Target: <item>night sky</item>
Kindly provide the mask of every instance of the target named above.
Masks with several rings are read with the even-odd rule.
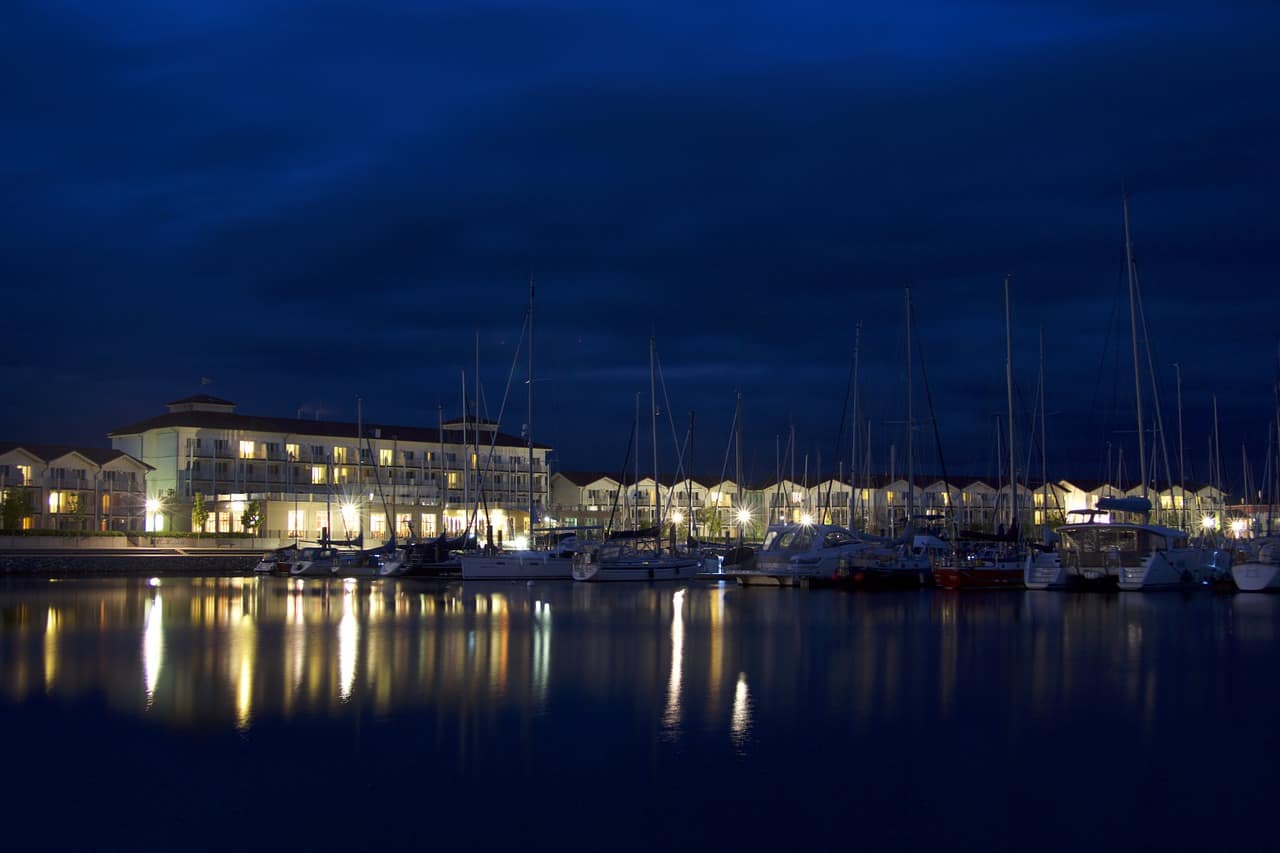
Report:
[[[912,287],[918,338],[947,467],[995,475],[995,417],[1005,412],[1003,277],[1012,274],[1018,429],[1028,432],[1037,383],[1037,336],[1045,326],[1050,476],[1102,476],[1109,443],[1137,468],[1121,201],[1125,189],[1171,453],[1176,454],[1175,362],[1181,363],[1187,462],[1194,476],[1206,477],[1212,394],[1217,394],[1226,479],[1238,485],[1243,442],[1258,479],[1266,452],[1279,328],[1280,6],[1273,2],[1107,2],[683,3],[171,2],[16,0],[0,32],[4,124],[0,139],[0,267],[5,297],[0,439],[107,444],[107,431],[162,412],[164,402],[201,391],[236,401],[244,413],[354,420],[358,395],[367,421],[430,426],[460,410],[460,369],[472,380],[477,333],[487,414],[497,416],[524,320],[530,274],[536,281],[534,438],[557,448],[559,469],[621,468],[638,391],[648,432],[648,335],[655,333],[669,404],[662,403],[664,459],[696,409],[695,469],[720,473],[738,391],[744,395],[744,475],[758,479],[774,474],[776,440],[795,422],[798,467],[849,455],[840,427],[857,321],[861,321],[860,386],[876,470],[886,468],[892,441],[901,471],[905,396],[904,286]],[[917,468],[939,468],[923,378],[916,362]],[[524,421],[525,385],[513,382],[503,428],[516,433]]]

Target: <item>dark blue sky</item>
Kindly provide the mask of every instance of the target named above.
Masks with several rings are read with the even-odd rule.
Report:
[[[1238,477],[1242,441],[1260,474],[1280,327],[1277,179],[1280,8],[1274,2],[899,2],[890,4],[357,2],[75,3],[19,0],[0,33],[4,131],[0,136],[0,262],[6,310],[0,438],[103,443],[106,431],[161,411],[163,401],[203,390],[237,401],[247,413],[354,418],[357,394],[369,420],[434,425],[437,403],[457,414],[459,377],[479,332],[484,392],[495,415],[520,332],[530,271],[538,279],[536,438],[559,448],[561,468],[619,468],[638,391],[648,392],[648,334],[654,329],[678,431],[697,409],[697,469],[719,471],[738,389],[744,393],[748,475],[773,473],[775,438],[794,416],[799,449],[832,464],[857,320],[863,321],[862,390],[878,469],[903,435],[903,286],[909,283],[948,467],[995,474],[994,417],[1004,410],[1002,276],[1013,274],[1015,366],[1023,409],[1035,398],[1037,330],[1046,325],[1050,461],[1062,473],[1101,475],[1107,446],[1134,443],[1120,203],[1122,185],[1130,191],[1133,231],[1170,440],[1176,441],[1173,361],[1182,365],[1188,463],[1204,477],[1211,394],[1219,395],[1224,463]],[[507,428],[523,422],[524,387],[514,385]],[[921,467],[937,468],[931,431],[922,434]],[[928,413],[917,374],[916,413]]]

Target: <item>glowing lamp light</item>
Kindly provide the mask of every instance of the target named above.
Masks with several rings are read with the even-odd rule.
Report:
[[[158,511],[160,507],[160,501],[155,498],[146,499],[145,508],[148,513],[154,513]]]
[[[1233,534],[1236,538],[1241,538],[1246,528],[1246,522],[1242,519],[1237,519],[1232,521],[1230,526]]]
[[[739,524],[745,525],[751,522],[751,512],[745,508],[738,511],[736,517]]]
[[[1214,516],[1206,514],[1201,521],[1201,526],[1205,531],[1209,531],[1213,529],[1217,526],[1217,521]]]
[[[349,527],[354,526],[357,516],[357,508],[355,504],[351,503],[345,503],[341,505],[341,513],[345,524]]]
[[[678,524],[682,523],[684,521],[684,517],[682,513],[677,511],[672,514],[672,519],[673,523]]]
[[[808,526],[812,526],[813,522],[812,516],[808,513],[804,513],[801,517],[800,521],[802,525]]]

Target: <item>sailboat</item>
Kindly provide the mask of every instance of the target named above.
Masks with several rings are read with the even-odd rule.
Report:
[[[461,557],[462,579],[467,580],[516,580],[551,579],[568,580],[573,576],[574,558],[580,546],[575,533],[571,532],[561,537],[550,537],[549,547],[545,549],[530,548],[465,554]],[[534,284],[531,278],[529,290],[528,327],[529,332],[527,393],[528,417],[525,433],[527,447],[529,476],[528,495],[529,529],[532,537],[534,521],[537,517],[534,486],[533,421],[534,370],[533,366]]]
[[[653,469],[655,504],[655,528],[651,547],[641,547],[638,539],[611,539],[602,544],[589,546],[579,551],[573,558],[572,578],[586,582],[660,580],[689,580],[702,568],[702,560],[698,555],[681,553],[674,548],[674,540],[668,548],[663,549],[662,536],[663,519],[658,461],[658,437],[656,425],[657,409],[655,374],[656,349],[654,339],[651,335],[650,342],[651,426],[653,438]]]
[[[1006,550],[996,550],[991,560],[957,559],[946,565],[934,567],[934,579],[937,586],[948,589],[999,588],[1022,588],[1024,584],[1024,567],[1018,556],[1017,544],[1020,537],[1020,527],[1018,522],[1017,483],[1015,464],[1011,336],[1011,319],[1009,285],[1009,277],[1005,276],[1004,291],[1006,330],[1006,381],[1008,416],[1008,444],[1011,517],[1008,540],[1004,546]]]
[[[1149,523],[1152,505],[1147,495],[1148,486],[1139,344],[1139,295],[1129,227],[1128,195],[1123,198],[1125,246],[1133,352],[1138,450],[1142,496],[1101,498],[1094,509],[1074,510],[1068,515],[1083,515],[1083,520],[1058,527],[1060,542],[1056,561],[1026,561],[1023,580],[1029,589],[1061,588],[1070,585],[1113,586],[1130,591],[1180,587],[1209,583],[1219,569],[1215,565],[1216,551],[1190,546],[1187,532]]]

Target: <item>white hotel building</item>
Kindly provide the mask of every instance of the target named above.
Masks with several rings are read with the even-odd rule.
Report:
[[[528,535],[530,488],[536,514],[547,505],[547,446],[533,443],[532,454],[524,439],[502,433],[491,421],[446,421],[436,428],[331,422],[237,414],[235,403],[202,394],[167,403],[168,412],[110,432],[112,447],[138,458],[152,468],[146,482],[152,509],[146,520],[148,530],[190,530],[195,495],[200,494],[209,513],[204,529],[210,533],[243,531],[242,516],[251,502],[259,502],[265,514],[257,533],[267,538],[320,540],[327,528],[329,539],[350,539],[363,532],[365,545],[388,539],[393,523],[401,539],[411,534],[426,537],[466,529],[484,481],[484,501],[473,529],[482,540],[492,531],[494,543]]]

